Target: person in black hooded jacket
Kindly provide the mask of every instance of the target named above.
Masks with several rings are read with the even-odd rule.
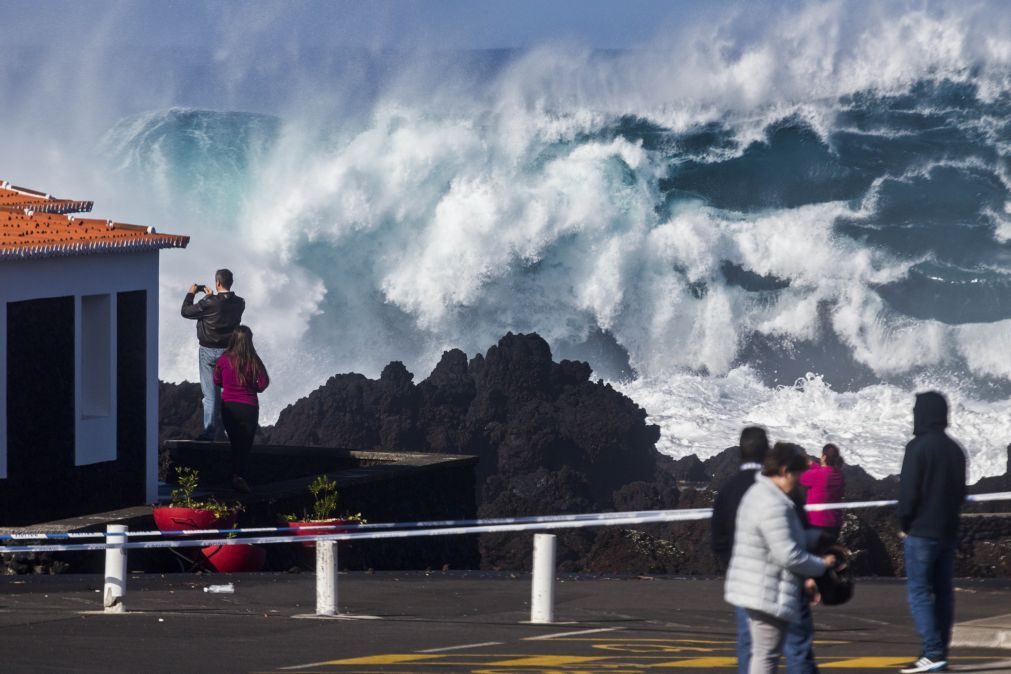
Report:
[[[962,447],[944,432],[948,422],[948,405],[942,394],[931,391],[917,395],[914,407],[914,437],[906,446],[901,470],[897,517],[903,535],[908,599],[913,620],[922,643],[920,658],[900,672],[906,674],[945,670],[954,614],[953,570],[961,507],[966,495],[966,455]]]

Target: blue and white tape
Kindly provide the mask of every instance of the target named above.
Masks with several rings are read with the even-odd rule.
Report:
[[[570,514],[550,516],[538,516],[507,518],[493,518],[462,520],[445,520],[360,524],[353,523],[300,525],[299,529],[304,531],[341,529],[345,530],[404,529],[462,526],[575,521],[590,520],[596,521],[614,518],[650,514],[663,511],[632,511],[585,514]],[[217,534],[252,534],[278,532],[293,532],[290,526],[228,529],[207,529],[131,531],[126,534],[129,538],[172,536],[191,536]],[[59,540],[97,538],[103,538],[110,535],[106,532],[60,532],[56,533],[32,532],[19,532],[17,533],[0,534],[0,540]],[[709,513],[711,509],[705,508],[683,509],[675,511],[686,513],[690,512]]]
[[[311,535],[314,540],[350,541],[437,536],[584,528],[598,526],[636,525],[708,519],[711,515],[710,508],[638,511],[531,517],[391,523],[358,526],[355,531]],[[168,540],[145,542],[115,542],[79,544],[4,546],[0,553],[76,551],[91,551],[109,549],[135,549],[197,547],[244,544],[268,544],[304,542],[310,537],[303,535],[275,535],[200,539]],[[894,499],[814,505],[807,508],[812,511],[821,510],[885,507],[897,504]],[[270,532],[291,532],[289,527],[271,527],[221,530],[193,530],[178,532],[189,536],[196,535],[248,534]],[[972,502],[1011,500],[1011,491],[968,496],[966,500]],[[113,540],[125,538],[123,533],[89,532],[88,537],[107,537]],[[125,537],[169,535],[174,532],[127,532]],[[313,529],[326,530],[336,528],[347,529],[348,525],[312,525]],[[384,531],[369,531],[365,528],[397,529]],[[27,539],[31,534],[7,534]],[[36,539],[54,534],[35,534]],[[85,537],[81,533],[76,536],[57,534],[68,537]]]

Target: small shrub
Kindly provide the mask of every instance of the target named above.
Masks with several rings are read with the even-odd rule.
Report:
[[[178,488],[172,490],[169,507],[186,508],[210,511],[219,519],[236,512],[244,510],[243,506],[238,503],[226,504],[212,497],[206,500],[194,500],[193,495],[199,485],[199,471],[193,468],[180,466],[176,468]]]
[[[336,481],[330,479],[325,475],[319,475],[310,484],[308,488],[314,499],[311,511],[304,511],[301,517],[294,514],[288,514],[283,516],[284,521],[321,521],[333,519],[340,519],[350,522],[362,524],[366,522],[360,513],[342,515],[337,518],[336,514],[339,500],[339,494]]]

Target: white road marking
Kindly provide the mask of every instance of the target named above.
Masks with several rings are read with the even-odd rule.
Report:
[[[477,648],[487,646],[494,646],[501,645],[505,642],[487,642],[470,644],[423,650],[414,651],[420,653],[437,653],[441,652]]]
[[[325,620],[339,620],[343,621],[362,620],[382,620],[382,616],[378,616],[359,614],[346,614],[324,615],[313,614],[295,614],[290,617],[296,619]]]
[[[868,618],[862,616],[856,615],[848,615],[847,618],[861,621],[879,625],[890,625],[891,623],[874,619]]]
[[[619,627],[613,627],[611,628],[602,628],[585,630],[559,633],[524,638],[524,640],[543,640],[580,635],[622,630],[625,628]]]
[[[284,667],[279,668],[279,670],[295,670],[311,668],[327,665],[329,661],[322,661],[324,662],[319,662],[300,665]]]

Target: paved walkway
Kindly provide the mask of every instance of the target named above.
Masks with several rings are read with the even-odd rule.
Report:
[[[556,625],[529,625],[529,576],[475,572],[339,574],[339,607],[347,615],[331,619],[315,618],[314,575],[279,574],[130,576],[124,615],[101,615],[101,576],[7,577],[0,579],[0,650],[3,672],[191,672],[323,672],[338,674],[373,672],[473,672],[503,674],[543,672],[621,673],[654,670],[734,672],[732,613],[722,601],[722,581],[665,577],[643,578],[566,577],[556,587]],[[860,580],[855,600],[842,607],[815,609],[818,661],[824,671],[894,672],[917,654],[916,637],[909,622],[901,580]],[[1011,605],[1011,581],[959,581],[956,610],[959,621],[979,621],[1007,614]],[[1011,650],[964,646],[953,649],[952,664],[965,671],[1011,671]],[[233,582],[235,594],[205,594],[207,584]]]

